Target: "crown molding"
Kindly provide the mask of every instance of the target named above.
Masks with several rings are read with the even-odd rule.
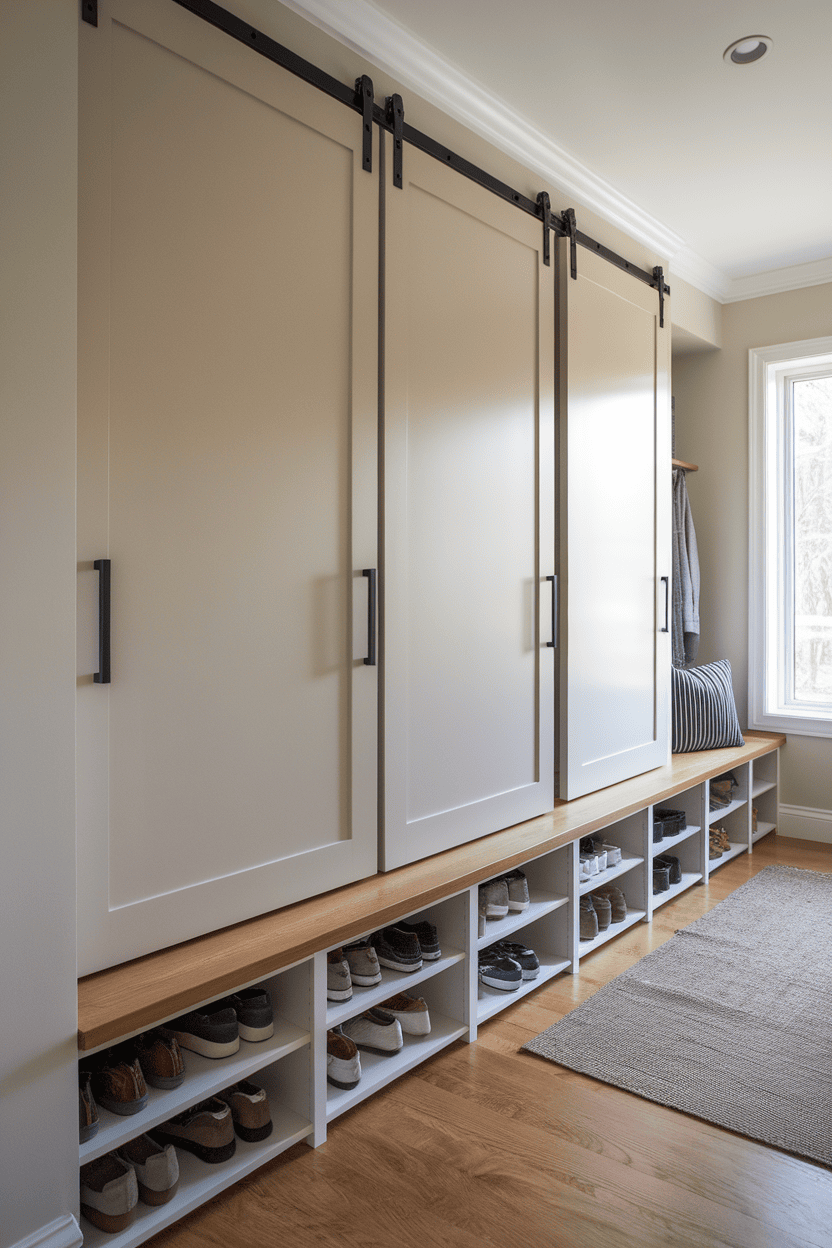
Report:
[[[721,270],[687,247],[682,247],[670,258],[669,269],[671,279],[675,276],[695,287],[716,301],[722,303],[728,298],[731,287],[731,279]]]
[[[735,302],[832,282],[832,256],[820,260],[759,273],[747,277],[731,279],[729,290],[722,302]]]
[[[566,202],[573,198],[662,257],[670,257],[684,246],[684,240],[593,172],[562,147],[549,139],[499,98],[365,0],[282,0],[283,4],[409,88],[560,190]]]

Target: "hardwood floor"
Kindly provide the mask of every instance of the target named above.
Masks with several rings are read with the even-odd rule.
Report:
[[[829,1248],[832,1244],[832,1172],[519,1051],[526,1042],[771,862],[832,872],[832,846],[770,836],[718,871],[707,885],[697,885],[659,911],[651,925],[640,924],[585,959],[577,976],[561,975],[481,1027],[474,1046],[459,1042],[332,1124],[326,1144],[316,1151],[300,1144],[151,1241],[154,1248],[248,1248],[252,1245],[357,1248],[550,1248],[695,1248],[714,1245],[742,1248]]]

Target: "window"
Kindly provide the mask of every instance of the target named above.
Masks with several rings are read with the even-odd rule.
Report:
[[[750,638],[749,719],[752,726],[815,736],[832,736],[832,337],[750,350],[750,385],[751,511],[749,606]]]

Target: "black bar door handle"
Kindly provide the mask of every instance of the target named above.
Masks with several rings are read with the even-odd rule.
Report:
[[[669,576],[662,576],[660,581],[664,582],[665,590],[665,626],[658,631],[665,633],[670,632],[669,625]]]
[[[94,683],[111,683],[110,644],[111,594],[111,559],[94,560],[93,568],[99,572],[99,671],[94,674]]]
[[[365,665],[376,666],[376,617],[377,595],[377,572],[375,568],[363,569],[362,575],[368,579],[368,654],[363,661]]]
[[[557,648],[557,577],[553,575],[549,575],[545,579],[552,583],[552,623],[551,640],[546,643],[547,647],[552,648]]]

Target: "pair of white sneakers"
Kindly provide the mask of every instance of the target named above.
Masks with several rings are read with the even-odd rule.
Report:
[[[622,852],[620,847],[604,843],[590,854],[581,853],[579,864],[579,881],[583,884],[612,866],[617,865],[621,862]]]

